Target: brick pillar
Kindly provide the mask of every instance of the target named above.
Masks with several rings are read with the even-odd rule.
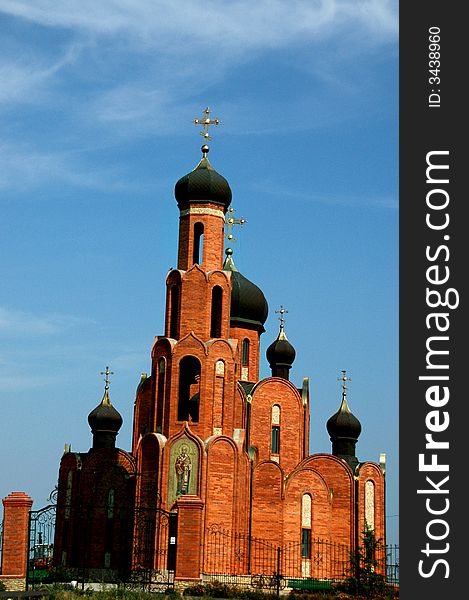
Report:
[[[25,589],[27,569],[27,563],[29,547],[29,513],[33,504],[33,500],[24,492],[12,492],[2,500],[4,508],[3,535],[2,554],[1,577],[8,590],[20,589]]]
[[[202,550],[202,514],[204,506],[204,502],[196,496],[190,495],[184,495],[177,501],[178,513],[178,522],[177,551],[175,580],[196,581],[200,580]]]

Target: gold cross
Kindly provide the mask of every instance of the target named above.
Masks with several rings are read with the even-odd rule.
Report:
[[[210,119],[210,110],[208,106],[204,111],[203,110],[204,115],[201,119],[195,118],[193,121],[194,124],[203,126],[203,131],[199,132],[204,138],[206,140],[210,140],[211,138],[209,134],[208,129],[210,125],[219,125],[220,121],[217,119]]]
[[[234,237],[232,232],[235,225],[243,225],[248,222],[243,218],[237,219],[232,216],[227,216],[225,220],[225,224],[228,231],[226,237],[229,242],[236,241]],[[233,207],[230,207],[227,212],[231,215],[236,211]]]
[[[109,388],[109,375],[113,375],[115,373],[110,371],[108,366],[106,366],[106,371],[102,372],[100,372],[100,375],[105,375],[105,389],[108,390]]]
[[[281,314],[279,318],[281,327],[283,330],[284,324],[284,319],[283,315],[286,313],[288,313],[288,309],[284,309],[283,305],[280,305],[280,310],[275,310],[276,315],[277,314]]]
[[[336,379],[343,382],[342,387],[345,394],[347,388],[346,383],[347,381],[351,381],[351,378],[347,377],[346,374],[346,370],[342,370],[342,375],[343,376]]]

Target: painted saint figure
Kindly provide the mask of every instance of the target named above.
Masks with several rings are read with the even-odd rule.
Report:
[[[188,447],[185,445],[183,445],[180,453],[177,458],[175,462],[175,469],[177,477],[177,489],[176,491],[177,495],[183,495],[188,493],[189,491],[190,474],[192,467],[191,459],[188,454]]]

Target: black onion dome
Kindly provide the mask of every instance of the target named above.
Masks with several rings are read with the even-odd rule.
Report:
[[[254,326],[264,331],[263,325],[267,319],[268,313],[268,305],[264,295],[260,288],[250,281],[237,271],[232,271],[232,280],[231,302],[230,321],[232,326]]]
[[[339,410],[332,416],[328,419],[326,426],[331,439],[343,438],[358,439],[361,432],[361,423],[351,412],[346,399],[345,395],[343,395],[341,404]]]
[[[226,210],[231,202],[232,196],[232,192],[226,179],[216,171],[211,165],[205,154],[194,170],[180,178],[175,185],[175,196],[179,209],[183,208],[190,203],[200,203],[209,202],[217,204],[221,206]]]
[[[123,420],[120,414],[111,403],[107,390],[106,388],[102,401],[96,408],[92,410],[88,416],[88,422],[91,428],[92,432],[112,432],[117,434],[122,425]]]
[[[296,352],[294,348],[287,338],[284,331],[283,327],[281,327],[280,332],[276,340],[267,348],[266,355],[268,361],[271,368],[278,366],[291,366],[295,360]]]

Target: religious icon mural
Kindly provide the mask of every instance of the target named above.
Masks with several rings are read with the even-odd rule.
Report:
[[[177,487],[176,492],[177,496],[187,494],[189,490],[190,477],[192,466],[191,460],[188,454],[188,449],[187,445],[183,445],[179,454],[176,459],[175,464],[175,468],[177,480]]]
[[[185,437],[180,440],[171,448],[170,457],[170,462],[169,485],[168,496],[170,503],[176,501],[178,497],[188,494],[197,494],[198,467],[199,459],[199,452],[198,448],[194,442],[188,438]]]

